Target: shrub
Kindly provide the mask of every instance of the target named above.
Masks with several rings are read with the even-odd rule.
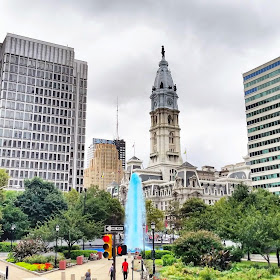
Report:
[[[9,242],[0,242],[0,252],[10,252],[11,250],[11,243]],[[17,245],[17,243],[13,243],[12,248],[14,249]]]
[[[221,271],[229,269],[231,267],[230,256],[230,252],[221,250],[222,251],[214,251],[204,255],[201,260],[201,265],[211,267],[218,270],[222,270]]]
[[[63,253],[66,258],[77,259],[75,258],[82,255],[84,255],[82,256],[89,257],[91,253],[97,253],[97,251],[95,250],[74,250],[70,252],[70,256],[68,251],[64,251]]]
[[[163,250],[167,250],[172,251],[173,245],[171,244],[166,244],[162,246]]]
[[[31,239],[29,240],[23,240],[18,243],[14,250],[14,255],[15,259],[20,260],[28,256],[31,256],[41,252],[45,252],[47,251],[47,247],[43,240],[39,239]]]
[[[231,257],[231,261],[234,262],[240,262],[244,255],[244,251],[241,248],[233,246],[228,246],[230,247],[226,247],[226,251],[227,249],[230,253]]]
[[[187,264],[192,262],[195,266],[200,264],[202,256],[216,250],[221,250],[223,247],[220,239],[216,235],[211,232],[206,231],[202,231],[192,232],[188,232],[174,242],[173,249],[177,257],[181,257],[183,262]]]
[[[58,264],[60,262],[58,261],[65,260],[65,257],[63,253],[58,252],[57,259]],[[51,255],[46,257],[47,258],[47,262],[50,263],[54,264],[55,262],[55,256]]]
[[[68,250],[68,246],[58,246],[58,247],[57,251],[60,252],[62,252]],[[80,246],[78,245],[73,245],[72,248],[72,250],[80,250]],[[55,250],[55,247],[52,249]]]
[[[155,259],[161,259],[162,257],[163,256],[167,254],[170,254],[170,251],[166,250],[155,250]],[[150,251],[145,251],[145,259],[152,259],[152,257],[151,252],[153,251],[148,250]]]
[[[23,259],[23,263],[24,262],[31,264],[37,263],[42,264],[48,262],[48,260],[46,256],[40,255],[31,255],[33,256],[28,256]]]
[[[162,258],[161,258],[163,262],[163,266],[169,266],[173,265],[176,261],[176,259],[173,255],[169,254],[162,256]]]

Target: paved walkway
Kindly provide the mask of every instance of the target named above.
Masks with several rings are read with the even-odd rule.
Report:
[[[65,270],[66,278],[65,280],[71,280],[71,274],[75,274],[75,280],[81,280],[81,277],[84,276],[87,270],[91,268],[92,278],[99,280],[110,280],[108,273],[110,268],[113,262],[106,259],[96,261],[92,261],[82,265],[77,265],[72,267]],[[9,280],[37,280],[35,279],[42,280],[61,280],[61,271],[57,271],[47,274],[41,276],[37,276],[31,273],[9,265]],[[121,270],[121,265],[125,257],[117,257],[116,266],[116,280],[122,280],[123,276]],[[132,280],[131,265],[132,258],[127,258],[129,265],[129,269],[128,280]],[[140,280],[141,276],[139,272],[133,271],[133,280]],[[6,264],[0,261],[0,270],[5,271]]]

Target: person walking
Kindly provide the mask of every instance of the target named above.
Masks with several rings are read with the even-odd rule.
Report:
[[[109,270],[110,280],[113,280],[114,274],[114,263],[112,263],[112,265]]]
[[[124,280],[126,280],[128,275],[128,264],[126,260],[126,258],[125,258],[123,263],[122,264],[122,270],[124,278]]]
[[[91,280],[91,271],[89,268],[85,275],[85,280]]]

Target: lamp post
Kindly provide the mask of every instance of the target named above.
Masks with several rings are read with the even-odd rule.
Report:
[[[152,240],[153,244],[152,242],[153,246],[153,251],[151,252],[153,252],[152,256],[153,262],[153,275],[155,275],[155,256],[154,241],[154,234],[155,226],[155,222],[153,222],[151,223],[152,235],[153,239]]]
[[[174,243],[174,232],[175,226],[176,225],[172,224],[172,229],[173,239],[172,237],[173,242],[171,243]]]
[[[145,259],[145,232],[146,226],[143,222],[143,259]]]
[[[56,231],[56,240],[55,255],[55,268],[57,268],[57,243],[58,239],[59,225],[56,225],[56,229],[55,227]]]
[[[16,229],[16,225],[12,224],[11,229],[11,253],[13,249],[12,246],[13,238],[14,230]]]

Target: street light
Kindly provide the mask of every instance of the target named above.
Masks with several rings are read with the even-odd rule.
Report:
[[[155,222],[152,222],[151,224],[152,234],[153,240],[152,238],[153,245],[153,249],[152,253],[153,252],[152,256],[153,260],[153,275],[155,275],[155,255],[154,240],[154,234],[155,226]]]
[[[145,259],[145,234],[146,226],[143,222],[143,259]]]
[[[55,269],[57,266],[57,245],[58,235],[59,229],[59,225],[56,225],[56,229],[55,227],[56,231],[56,241],[55,256]]]
[[[16,225],[14,224],[12,224],[11,229],[11,253],[13,249],[12,249],[13,235],[15,228],[16,230]]]
[[[173,238],[172,237],[173,241],[172,243],[174,243],[174,232],[175,226],[176,225],[172,224],[172,228]]]

